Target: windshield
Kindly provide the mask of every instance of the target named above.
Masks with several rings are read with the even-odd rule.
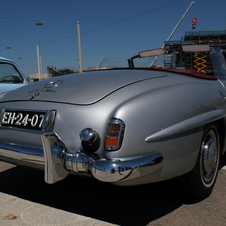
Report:
[[[0,83],[23,83],[23,79],[21,75],[18,71],[14,65],[6,63],[0,63]]]
[[[118,58],[105,58],[101,65],[102,68],[121,68],[125,67],[134,68],[143,68],[168,70],[172,70],[183,71],[187,73],[202,73],[206,75],[221,77],[226,77],[226,67],[225,58],[223,53],[221,49],[217,48],[203,48],[208,45],[187,45],[186,48],[174,49],[159,49],[141,52],[133,57],[127,60]]]

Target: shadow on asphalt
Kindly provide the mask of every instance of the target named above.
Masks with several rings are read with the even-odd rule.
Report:
[[[55,184],[49,185],[44,182],[44,176],[42,171],[32,169],[24,167],[17,167],[6,170],[0,173],[0,192],[6,193],[27,200],[66,211],[74,213],[119,225],[146,225],[151,222],[168,214],[186,203],[192,204],[188,200],[186,194],[182,188],[184,177],[158,183],[143,186],[131,187],[119,187],[106,183],[99,182],[93,179],[79,177],[71,175],[62,181]],[[221,166],[226,165],[226,157],[224,156]]]

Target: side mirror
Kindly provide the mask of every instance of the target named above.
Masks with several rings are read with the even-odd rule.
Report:
[[[193,45],[183,45],[182,47],[182,51],[185,52],[205,52],[210,51],[210,46],[205,44],[195,44]]]
[[[164,49],[153,49],[155,50],[150,50],[139,52],[139,56],[142,58],[143,57],[149,57],[159,55],[165,54],[165,53]]]

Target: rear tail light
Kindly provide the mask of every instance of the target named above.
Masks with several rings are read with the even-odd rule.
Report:
[[[109,151],[113,151],[117,150],[121,147],[123,139],[125,129],[125,125],[124,122],[118,119],[111,119],[108,124],[105,137],[105,149]]]

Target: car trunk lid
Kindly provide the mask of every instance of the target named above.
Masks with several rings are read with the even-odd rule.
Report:
[[[66,103],[77,104],[83,105],[92,104],[100,100],[114,92],[126,86],[139,82],[146,80],[162,77],[166,76],[166,73],[159,72],[147,70],[113,70],[97,71],[85,73],[81,73],[57,77],[33,83],[29,85],[14,91],[5,96],[1,101],[25,100],[46,101]]]

